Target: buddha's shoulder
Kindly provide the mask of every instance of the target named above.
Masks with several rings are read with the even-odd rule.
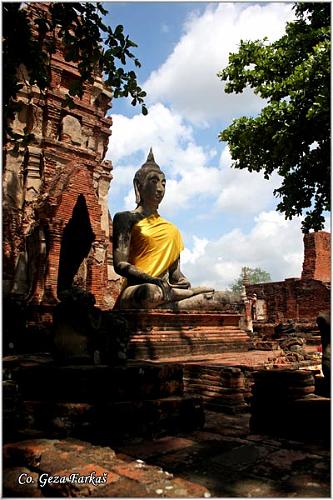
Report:
[[[113,222],[113,226],[131,226],[140,220],[142,217],[138,212],[132,211],[122,211],[124,212],[119,212],[114,215]]]

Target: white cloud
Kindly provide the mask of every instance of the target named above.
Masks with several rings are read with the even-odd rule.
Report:
[[[182,254],[182,262],[183,264],[190,263],[194,264],[198,259],[199,258],[203,256],[205,252],[205,249],[208,243],[208,240],[204,238],[198,238],[198,237],[194,235],[193,237],[194,245],[192,250],[185,248]]]
[[[212,286],[220,290],[227,288],[240,274],[242,266],[248,266],[252,268],[259,267],[270,273],[273,281],[278,281],[290,277],[301,277],[303,257],[303,236],[300,229],[301,219],[285,220],[283,215],[272,211],[262,212],[255,218],[255,226],[247,233],[236,228],[214,241],[205,241],[204,253],[199,254],[196,250],[199,245],[195,238],[193,250],[186,253],[182,266],[183,271],[193,285],[203,285]],[[195,256],[189,260],[188,255]]]
[[[240,38],[261,38],[266,35],[272,40],[281,36],[286,20],[291,17],[291,4],[271,3],[256,5],[228,3],[208,6],[203,15],[195,14],[187,21],[183,36],[173,52],[162,67],[151,75],[147,83],[153,104],[149,106],[149,116],[137,115],[131,118],[120,115],[113,115],[113,128],[107,158],[111,159],[114,166],[111,196],[121,195],[127,209],[133,209],[135,204],[132,180],[135,172],[145,160],[150,147],[153,147],[156,161],[165,172],[167,177],[166,195],[161,206],[161,214],[167,216],[172,215],[171,220],[177,224],[178,214],[185,208],[192,220],[198,220],[199,216],[207,217],[221,213],[234,216],[242,215],[248,224],[248,231],[237,227],[221,236],[223,229],[218,222],[215,229],[216,238],[205,239],[204,222],[199,230],[202,237],[194,236],[183,219],[182,224],[188,238],[192,233],[193,245],[181,254],[182,268],[193,285],[208,285],[220,290],[227,287],[238,277],[243,266],[260,267],[270,273],[273,280],[282,280],[288,277],[300,277],[303,259],[303,239],[300,220],[286,221],[283,215],[273,211],[274,202],[272,191],[281,184],[277,174],[267,181],[259,174],[230,168],[231,160],[228,148],[218,143],[215,149],[201,145],[204,139],[195,140],[194,127],[218,117],[225,121],[240,114],[254,114],[259,108],[259,100],[250,93],[235,96],[223,94],[223,87],[216,74],[227,62],[228,52],[237,48]],[[204,214],[199,214],[203,198],[207,201]]]
[[[128,192],[124,199],[125,209],[126,210],[132,210],[136,207],[134,190],[133,188],[132,190]]]
[[[278,38],[283,34],[286,21],[291,19],[291,4],[273,3],[249,5],[238,3],[220,3],[216,5],[210,4],[203,14],[195,13],[189,18],[184,28],[185,32],[171,54],[160,68],[152,73],[143,86],[148,94],[148,101],[153,103],[163,100],[194,123],[207,124],[207,120],[218,118],[228,121],[242,114],[256,114],[262,107],[263,101],[250,90],[246,90],[243,94],[234,94],[228,95],[224,93],[224,85],[217,77],[217,72],[227,65],[229,52],[237,51],[240,40],[261,39],[266,36],[272,41]]]
[[[121,171],[116,170],[116,176],[114,171],[113,175],[116,179],[112,181],[112,187],[114,187],[115,183],[122,185],[127,186],[132,183],[135,173],[138,167],[134,165],[127,165],[121,167]]]
[[[139,114],[131,118],[120,115],[113,115],[113,131],[110,141],[107,157],[112,159],[114,167],[112,186],[114,196],[121,192],[126,208],[132,208],[134,201],[132,179],[136,170],[144,162],[151,145],[157,162],[166,173],[168,180],[166,195],[161,208],[166,215],[174,214],[177,210],[194,206],[198,199],[209,198],[212,212],[252,214],[272,208],[272,192],[279,184],[278,177],[274,175],[268,183],[261,174],[230,169],[230,156],[227,148],[223,149],[219,164],[217,164],[216,151],[200,145],[195,141],[193,126],[189,125],[188,119],[208,120],[217,116],[227,119],[230,110],[233,116],[240,110],[245,113],[255,112],[258,108],[256,99],[247,95],[225,95],[221,83],[216,76],[216,71],[226,64],[229,50],[235,50],[240,38],[261,38],[267,34],[273,39],[280,36],[286,19],[290,16],[290,6],[283,4],[252,5],[227,3],[208,6],[203,14],[194,11],[184,26],[184,34],[173,52],[159,70],[151,75],[148,82],[154,104],[150,105],[148,117]],[[160,98],[166,102],[156,102]],[[173,106],[168,108],[167,102]]]
[[[172,112],[165,106],[159,103],[151,107],[149,116],[137,115],[131,118],[120,115],[113,116],[113,133],[111,137],[107,158],[112,159],[114,167],[112,185],[113,193],[119,192],[120,186],[127,187],[127,193],[125,197],[125,207],[129,209],[134,207],[134,197],[132,185],[132,180],[135,172],[145,160],[150,147],[153,146],[155,160],[165,172],[167,177],[167,188],[165,198],[163,202],[163,211],[166,215],[174,213],[180,209],[188,206],[194,200],[201,196],[211,196],[214,200],[219,193],[221,184],[221,170],[217,167],[210,167],[209,163],[217,153],[211,149],[205,149],[197,144],[193,137],[192,128],[184,123],[180,116]],[[137,162],[134,168],[134,156]]]
[[[113,133],[111,137],[107,158],[111,158],[114,166],[112,186],[113,195],[123,192],[125,209],[131,209],[135,206],[132,182],[135,172],[145,160],[150,147],[153,146],[155,159],[167,176],[167,185],[166,194],[160,208],[166,216],[174,215],[181,209],[195,206],[204,198],[209,199],[211,211],[228,213],[253,214],[272,208],[272,191],[278,184],[278,176],[273,177],[270,182],[264,180],[261,174],[251,173],[230,168],[231,160],[228,148],[223,149],[218,163],[216,156],[216,150],[202,147],[195,142],[192,127],[187,125],[179,114],[174,113],[160,102],[152,106],[148,116],[138,115],[130,118],[120,115],[114,115]]]
[[[200,166],[195,166],[189,171],[183,171],[180,181],[172,180],[167,181],[166,195],[162,205],[163,211],[169,214],[174,214],[180,209],[188,207],[192,204],[198,204],[199,197],[208,197],[213,200],[215,199],[220,189],[221,181],[221,173],[217,168]]]
[[[157,103],[149,108],[149,114],[145,116],[138,114],[131,118],[121,115],[113,115],[113,120],[112,135],[109,142],[109,148],[106,158],[112,160],[115,167],[120,160],[124,164],[124,159],[128,158],[135,153],[141,153],[142,161],[146,158],[150,147],[152,146],[157,160],[163,159],[164,163],[175,162],[174,153],[174,149],[179,145],[192,139],[192,131],[191,127],[185,124],[183,118],[178,114],[170,111],[167,107],[160,103]]]
[[[168,216],[177,214],[181,210],[188,208],[192,205],[196,205],[201,198],[209,198],[212,202],[212,209],[214,206],[214,202],[220,190],[221,182],[221,171],[217,168],[204,166],[199,164],[186,169],[186,165],[178,170],[179,179],[170,179],[167,174],[166,194],[161,204],[160,210],[163,215]],[[134,205],[134,195],[132,187],[131,187],[125,198],[125,205],[126,209],[133,209]],[[191,157],[191,146],[190,144],[188,153]]]
[[[269,180],[266,180],[261,172],[250,172],[246,170],[235,169],[230,167],[232,162],[228,146],[226,146],[222,152],[220,159],[220,166],[222,170],[221,181],[221,192],[216,202],[218,209],[224,212],[236,212],[240,214],[255,214],[272,206],[273,198],[273,190],[280,186],[282,179],[275,173],[271,176]]]

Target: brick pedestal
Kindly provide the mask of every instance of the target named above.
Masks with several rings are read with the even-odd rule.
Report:
[[[190,311],[177,312],[162,310],[125,310],[124,314],[132,331],[128,351],[129,359],[157,359],[165,357],[173,357],[184,355],[192,355],[227,352],[231,351],[240,352],[248,350],[250,341],[246,332],[240,329],[239,324],[242,314],[205,311]]]
[[[202,403],[198,396],[183,396],[183,370],[181,365],[151,364],[144,362],[133,362],[126,366],[112,367],[102,365],[60,366],[49,360],[20,362],[15,368],[15,360],[11,359],[4,362],[5,368],[11,372],[11,377],[17,389],[15,408],[20,419],[11,426],[12,412],[4,423],[4,441],[19,437],[29,436],[36,431],[47,437],[67,437],[71,436],[97,442],[117,442],[135,436],[144,436],[148,437],[161,436],[170,432],[191,431],[202,427],[204,422]]]

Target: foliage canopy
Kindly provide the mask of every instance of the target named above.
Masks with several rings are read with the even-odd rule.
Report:
[[[4,132],[14,135],[8,125],[18,108],[15,98],[22,85],[18,80],[17,69],[22,63],[28,71],[30,85],[37,85],[42,92],[46,89],[50,81],[50,72],[49,67],[50,57],[56,50],[56,41],[60,41],[64,49],[66,61],[78,63],[79,79],[71,84],[66,103],[70,107],[74,106],[73,96],[82,97],[84,85],[93,82],[95,74],[103,75],[104,82],[112,89],[114,98],[132,96],[132,105],[141,104],[143,114],[148,114],[144,101],[145,93],[138,84],[134,70],[126,71],[123,67],[131,59],[136,67],[141,67],[140,63],[130,50],[137,46],[124,32],[123,25],[118,25],[114,30],[102,21],[107,12],[99,2],[55,2],[49,4],[49,9],[45,12],[42,8],[34,9],[36,16],[31,23],[27,8],[22,8],[23,4],[11,2],[2,4],[3,14],[3,98]]]
[[[262,171],[267,180],[275,170],[282,178],[282,185],[274,191],[274,196],[281,198],[276,208],[288,219],[303,214],[306,209],[302,230],[305,232],[322,229],[324,225],[323,211],[330,210],[330,3],[319,2],[315,3],[298,3],[294,5],[295,21],[287,23],[285,35],[270,45],[266,39],[254,41],[241,41],[238,52],[229,55],[229,65],[217,74],[222,81],[226,81],[225,93],[241,93],[248,85],[257,94],[266,100],[267,104],[256,118],[240,117],[219,134],[219,140],[228,142],[234,167],[251,171]]]
[[[246,272],[249,284],[255,284],[259,283],[270,282],[271,278],[270,274],[266,271],[258,267],[256,268],[252,268],[244,266],[239,277],[230,285],[232,292],[239,294],[242,292],[244,272]]]

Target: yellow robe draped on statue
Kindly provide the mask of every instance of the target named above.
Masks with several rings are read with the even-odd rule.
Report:
[[[176,226],[158,215],[153,215],[143,219],[134,225],[131,232],[131,242],[130,247],[129,262],[141,270],[154,277],[157,277],[164,273],[178,258],[184,247],[183,241],[180,232]]]

